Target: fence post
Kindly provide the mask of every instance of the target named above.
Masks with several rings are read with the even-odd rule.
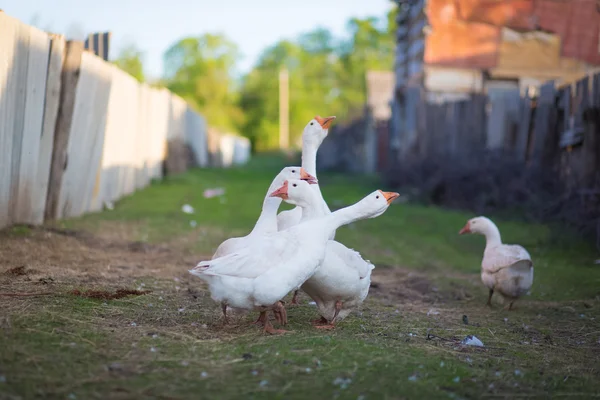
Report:
[[[584,186],[591,187],[596,183],[597,176],[600,169],[600,73],[593,76],[593,83],[591,89],[591,96],[587,96],[588,92],[587,90],[589,81],[586,77],[585,84],[585,96],[582,100],[584,129],[583,138],[583,146],[582,150],[583,156],[583,161],[582,182]]]
[[[532,105],[532,100],[527,96],[520,101],[520,112],[518,115],[518,122],[517,135],[514,152],[517,160],[524,162],[527,160],[527,153],[531,123]]]
[[[556,124],[557,120],[556,103],[556,91],[554,82],[550,81],[541,86],[537,106],[532,144],[532,161],[539,164],[548,164],[554,157],[558,148],[558,137]]]
[[[39,198],[36,200],[39,205],[36,209],[36,214],[34,218],[37,223],[43,222],[49,187],[50,170],[53,153],[55,131],[60,101],[62,68],[64,60],[66,43],[63,35],[51,34],[50,54],[49,58],[46,89],[45,96],[44,115],[42,131],[42,137],[40,145],[40,160],[38,160],[37,183],[39,187]]]
[[[53,150],[48,189],[48,194],[46,202],[45,219],[49,220],[53,219],[57,216],[59,197],[62,184],[62,178],[68,162],[67,155],[67,151],[76,97],[76,89],[80,72],[82,54],[84,49],[83,42],[77,41],[68,41],[66,47],[66,53],[62,69],[60,97],[54,140]]]

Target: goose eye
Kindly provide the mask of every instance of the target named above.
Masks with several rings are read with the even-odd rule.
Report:
[[[380,196],[378,195],[377,194],[376,199],[379,199]]]
[[[295,173],[297,171],[293,170],[292,169],[292,173]]]
[[[293,187],[297,187],[297,184],[293,184]]]
[[[314,125],[314,122],[311,122],[310,125]]]

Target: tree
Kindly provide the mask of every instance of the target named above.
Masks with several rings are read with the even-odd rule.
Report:
[[[381,21],[375,18],[357,19],[351,19],[348,24],[348,29],[351,37],[340,46],[340,62],[338,74],[340,81],[342,107],[350,113],[358,113],[366,103],[366,71],[371,70],[391,70],[393,66],[395,42],[393,34],[388,25],[392,16],[387,15],[385,26],[379,27]],[[390,14],[396,12],[392,10]]]
[[[245,75],[239,85],[235,81],[234,73],[239,54],[236,46],[223,35],[207,34],[197,37],[184,38],[173,45],[165,54],[165,83],[168,88],[184,98],[205,115],[210,125],[225,129],[238,129],[251,140],[255,150],[277,149],[279,142],[279,72],[284,67],[289,71],[290,101],[289,110],[291,143],[297,142],[306,123],[316,115],[336,115],[339,123],[362,114],[366,100],[366,72],[371,69],[380,70],[392,70],[395,45],[395,8],[383,18],[352,19],[348,23],[348,35],[344,38],[337,38],[326,29],[318,28],[301,35],[295,40],[281,40],[265,50],[251,71]]]
[[[169,89],[194,105],[207,119],[210,125],[226,130],[237,130],[243,120],[243,113],[237,104],[238,102],[234,79],[235,66],[239,58],[239,52],[236,45],[224,36],[219,34],[205,34],[198,37],[190,37],[182,39],[168,49],[164,56],[165,70],[165,80]]]
[[[393,66],[394,52],[395,8],[383,18],[351,19],[348,24],[348,37],[341,40],[335,37],[327,29],[319,28],[301,35],[294,41],[281,41],[266,50],[250,73],[244,78],[240,98],[240,105],[246,116],[246,122],[243,127],[243,133],[251,139],[255,148],[259,150],[278,147],[279,124],[278,119],[278,72],[284,66],[288,69],[290,78],[290,134],[292,143],[299,138],[306,123],[317,114],[324,115],[336,115],[338,123],[362,114],[366,100],[366,72],[371,69],[380,70],[391,70]]]
[[[140,82],[144,82],[145,78],[143,70],[143,53],[139,50],[133,45],[128,45],[120,51],[119,56],[113,62],[120,68],[131,75]]]
[[[297,42],[281,41],[266,50],[260,58],[257,65],[245,78],[241,92],[241,106],[246,114],[245,135],[251,139],[255,149],[262,150],[276,148],[279,142],[279,87],[278,74],[283,67],[287,68],[289,75],[290,100],[289,111],[291,144],[299,139],[303,128],[309,120],[318,114],[330,114],[333,109],[331,92],[335,89],[335,76],[332,66],[336,63],[334,51],[335,47],[334,39],[328,30],[318,29],[301,36]]]

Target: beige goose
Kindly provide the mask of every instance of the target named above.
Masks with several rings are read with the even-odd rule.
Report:
[[[508,310],[511,310],[514,302],[529,291],[533,282],[533,263],[529,254],[526,249],[519,245],[502,244],[499,228],[488,218],[481,216],[469,220],[458,234],[477,233],[485,236],[486,242],[481,268],[482,268],[481,277],[485,286],[489,288],[489,295],[487,305],[491,307],[491,300],[495,291],[499,293],[509,301]]]

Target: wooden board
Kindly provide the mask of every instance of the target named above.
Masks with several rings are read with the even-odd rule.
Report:
[[[30,42],[29,28],[25,25],[19,22],[17,26],[16,33],[15,50],[12,67],[15,72],[12,78],[15,80],[16,87],[12,99],[14,101],[13,128],[11,167],[10,203],[9,207],[11,216],[11,222],[15,223],[18,219],[17,215],[18,209],[19,175],[21,160],[23,141],[23,132],[25,127],[26,113],[27,89],[27,82],[29,62],[29,40]]]
[[[139,85],[133,77],[113,65],[110,72],[112,81],[107,112],[105,135],[103,146],[101,165],[97,186],[94,190],[90,207],[92,211],[101,210],[105,202],[114,202],[124,195],[124,185],[123,180],[127,177],[127,168],[134,168],[130,164],[131,160],[126,156],[134,150],[134,143],[132,139],[136,139],[137,133],[138,103],[138,89]]]
[[[63,36],[57,35],[51,35],[51,43],[46,86],[43,124],[39,150],[39,154],[35,202],[32,218],[36,223],[43,222],[45,213],[46,201],[48,195],[50,172],[54,142],[54,135],[60,102],[61,81],[62,65],[64,60],[66,47],[66,42]]]
[[[556,110],[555,106],[556,96],[556,90],[553,82],[549,82],[541,86],[537,102],[537,106],[534,124],[532,143],[532,161],[536,163],[543,163],[548,162],[552,159],[557,147],[555,140],[557,130],[556,123]]]
[[[206,137],[206,122],[202,117],[190,108],[188,107],[185,114],[185,123],[186,131],[185,133],[186,141],[191,147],[194,154],[196,165],[204,167],[208,164],[208,153]]]
[[[526,161],[527,158],[530,128],[531,123],[532,109],[531,107],[532,103],[531,99],[527,98],[523,98],[520,102],[520,107],[518,123],[517,137],[514,152],[515,158],[521,161]]]
[[[17,91],[15,48],[19,33],[19,22],[3,13],[0,13],[0,60],[6,60],[6,62],[0,62],[0,173],[0,228],[7,226],[12,222],[10,206],[12,179],[12,158],[13,140],[15,136],[15,118]]]
[[[153,89],[144,83],[140,89],[139,101],[140,111],[138,115],[138,129],[136,133],[136,136],[132,161],[134,166],[134,190],[140,189],[146,186],[148,182],[147,178],[147,174],[145,170],[145,159],[146,149],[148,144],[149,116],[151,112],[151,98]]]
[[[147,159],[149,174],[152,179],[157,179],[162,177],[163,173],[163,163],[166,153],[169,118],[169,108],[171,93],[164,89],[154,89],[152,97],[151,115],[152,119],[150,135],[149,139],[150,145],[148,150]]]
[[[87,166],[86,174],[82,175],[81,179],[84,197],[81,208],[77,214],[80,215],[93,210],[92,205],[94,193],[98,191],[100,175],[102,169],[101,164],[106,128],[106,124],[108,105],[112,82],[112,76],[113,66],[103,61],[103,59],[90,53],[86,53],[82,60],[82,66],[90,65],[89,69],[95,72],[93,77],[95,89],[93,93],[93,112],[88,116],[86,124],[89,130],[88,140],[84,148],[84,153],[88,155],[82,161],[82,165]]]
[[[110,91],[111,82],[110,67],[104,63],[101,59],[89,52],[84,52],[81,56],[81,67],[79,79],[75,93],[75,101],[67,150],[68,161],[61,184],[57,213],[57,218],[62,218],[80,216],[89,210],[98,169],[100,165],[105,131],[106,115]]]
[[[583,144],[582,148],[583,166],[581,173],[582,186],[592,188],[600,176],[600,104],[596,101],[600,99],[600,88],[593,83],[600,75],[598,73],[595,77],[585,78],[582,82],[580,90],[582,95],[580,103],[580,109],[582,117],[583,131]]]
[[[39,224],[43,222],[43,209],[45,205],[45,189],[43,193],[38,183],[38,167],[40,160],[40,153],[44,115],[44,107],[46,92],[46,84],[50,46],[50,37],[45,33],[35,28],[30,27],[23,24],[21,28],[23,34],[28,36],[28,60],[25,91],[24,117],[19,160],[17,175],[13,177],[17,183],[17,191],[13,194],[14,204],[13,210],[14,214],[13,223]],[[44,202],[37,201],[44,197]]]
[[[83,43],[76,41],[70,41],[66,43],[65,57],[61,74],[61,85],[59,109],[54,134],[54,140],[47,199],[46,201],[45,218],[47,220],[59,218],[63,213],[59,210],[61,191],[63,187],[63,180],[64,172],[68,165],[68,151],[69,139],[76,100],[76,92],[80,75],[82,54],[83,52]]]
[[[486,147],[491,150],[503,150],[506,146],[511,126],[517,118],[519,101],[519,90],[511,88],[505,89],[498,88],[493,90],[489,89],[487,94],[490,98],[491,108],[488,120],[487,131],[487,143]]]
[[[186,102],[177,95],[171,94],[169,126],[168,130],[167,140],[180,139],[185,141],[185,113],[188,107]]]

